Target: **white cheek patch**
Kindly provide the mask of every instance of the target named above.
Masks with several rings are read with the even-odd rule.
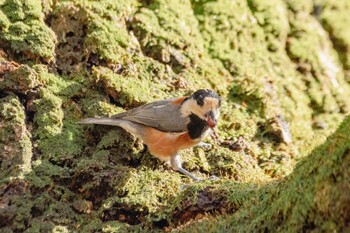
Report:
[[[192,99],[190,99],[183,103],[181,110],[181,113],[183,117],[188,117],[192,113],[203,119],[204,113],[203,109],[197,104],[196,100]]]

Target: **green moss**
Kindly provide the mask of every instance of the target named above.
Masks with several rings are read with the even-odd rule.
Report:
[[[21,52],[29,58],[38,57],[50,61],[54,60],[54,50],[56,39],[54,34],[51,29],[46,26],[44,22],[44,17],[41,6],[41,1],[35,0],[27,1],[11,0],[1,1],[0,9],[4,15],[0,18],[3,19],[1,24],[3,33],[1,34],[0,39],[9,43],[12,49],[16,52]]]
[[[79,217],[80,216],[75,215],[71,207],[67,204],[61,201],[62,202],[55,202],[48,206],[48,208],[45,213],[46,216],[52,219],[55,224],[60,225],[66,226],[73,223],[76,223]]]
[[[73,2],[65,1],[58,3],[54,11],[57,16],[64,14],[72,22],[81,21],[74,27],[68,24],[66,26],[64,22],[60,22],[60,20],[54,21],[57,25],[53,25],[56,31],[65,33],[59,38],[63,43],[71,39],[66,36],[67,33],[73,33],[75,37],[82,33],[78,27],[82,24],[86,25],[86,29],[84,33],[84,38],[75,38],[82,41],[86,53],[91,54],[97,54],[101,60],[107,60],[109,63],[124,64],[124,62],[130,62],[130,58],[134,52],[139,50],[138,45],[126,28],[130,15],[136,10],[137,2],[135,1],[115,1],[106,0],[102,1],[77,1]],[[61,28],[60,25],[65,27],[67,28]],[[76,51],[69,51],[71,52],[76,53]],[[63,56],[67,55],[61,54]]]
[[[101,82],[107,92],[117,101],[121,104],[129,106],[134,106],[138,103],[145,103],[151,101],[149,93],[152,93],[154,87],[151,83],[144,79],[139,79],[138,77],[125,79],[120,75],[114,74],[110,69],[105,68],[101,67],[94,69],[94,77],[96,80]]]
[[[204,48],[200,33],[198,29],[198,20],[194,17],[191,4],[187,1],[181,1],[180,5],[175,1],[163,1],[162,0],[149,3],[144,3],[143,7],[135,15],[132,24],[135,35],[140,42],[141,48],[145,55],[154,59],[164,64],[167,64],[176,75],[175,78],[175,88],[180,90],[184,88],[192,90],[197,89],[194,87],[214,87],[222,92],[222,94],[227,93],[226,80],[229,79],[229,75],[219,62],[211,60]],[[173,77],[174,74],[170,73]]]
[[[22,195],[20,199],[17,195],[13,197],[12,198],[12,206],[15,206],[16,210],[15,220],[14,223],[14,228],[18,230],[22,231],[26,228],[25,226],[25,222],[26,220],[31,218],[31,216],[30,211],[33,206],[33,204],[30,200],[30,196],[28,195]]]
[[[126,53],[126,49],[130,49],[131,51],[137,49],[137,45],[132,44],[133,40],[124,27],[120,28],[116,27],[115,22],[111,21],[103,21],[101,22],[97,21],[92,23],[89,28],[91,31],[88,35],[85,41],[85,46],[91,50],[90,52],[98,54],[103,58],[115,63],[120,63],[128,59],[129,55]]]
[[[247,142],[247,147],[260,148],[252,152],[260,167],[267,173],[273,176],[287,174],[291,171],[294,163],[289,156],[297,156],[297,150],[282,149],[274,154],[274,150],[279,150],[270,142],[276,139],[287,143],[291,141],[286,135],[292,134],[292,141],[297,142],[299,138],[307,138],[313,135],[310,125],[312,114],[310,110],[308,96],[303,92],[306,88],[302,77],[295,72],[294,65],[290,59],[285,53],[285,45],[289,29],[287,16],[281,12],[287,12],[286,7],[282,2],[269,3],[260,1],[249,1],[248,4],[240,2],[235,3],[225,1],[209,2],[193,1],[193,6],[206,47],[212,57],[220,60],[225,68],[229,71],[234,78],[231,83],[230,91],[227,104],[222,106],[222,116],[223,122],[219,125],[222,133],[225,138],[236,140],[241,136],[249,141],[254,139],[253,143]],[[276,162],[282,158],[283,163]],[[287,124],[282,122],[287,120]]]
[[[129,232],[128,230],[129,228],[125,225],[127,224],[123,224],[118,222],[108,222],[110,223],[106,223],[102,225],[102,232],[110,233],[123,232]]]
[[[12,91],[17,93],[26,94],[33,89],[34,89],[42,85],[35,70],[31,69],[29,66],[25,65],[21,65],[21,66],[16,63],[12,63],[10,62],[4,61],[2,65],[5,67],[7,67],[9,72],[5,72],[3,77],[3,81],[0,82],[0,88],[1,90]]]
[[[87,113],[86,117],[87,116],[95,117],[98,116],[108,116],[116,114],[124,110],[120,107],[116,107],[115,105],[108,102],[109,100],[108,96],[104,95],[102,95],[98,92],[93,90],[88,90],[85,94],[86,96],[87,97],[81,100],[81,105],[82,111]]]
[[[201,44],[193,44],[197,31],[193,31],[191,36],[191,27],[197,23],[191,14],[190,7],[188,1],[183,1],[175,7],[176,1],[156,1],[149,4],[145,4],[145,8],[142,8],[139,13],[135,15],[135,27],[137,34],[135,35],[141,39],[141,45],[146,54],[164,63],[170,63],[175,70],[178,71],[186,67],[190,66],[194,50],[196,47],[200,49]],[[177,20],[180,12],[184,15],[181,20]]]
[[[201,229],[210,229],[210,232],[233,231],[242,231],[271,230],[283,232],[309,230],[320,231],[328,231],[333,230],[340,231],[346,228],[346,219],[348,216],[348,208],[346,204],[349,200],[348,196],[345,191],[349,189],[347,181],[350,175],[347,168],[350,161],[350,145],[349,141],[350,137],[348,129],[350,126],[350,119],[348,116],[334,134],[327,138],[327,141],[313,151],[310,155],[297,165],[292,175],[284,182],[258,191],[267,194],[266,196],[257,194],[260,198],[251,200],[258,202],[229,216],[211,221],[206,221],[195,224],[184,231],[188,232],[200,232]]]
[[[259,1],[250,0],[248,3],[251,10],[258,23],[264,30],[265,38],[267,42],[268,49],[271,51],[275,51],[279,49],[284,49],[285,44],[282,42],[286,41],[288,33],[290,29],[287,14],[287,10],[284,2],[278,0],[274,1]]]
[[[58,161],[62,161],[72,159],[76,155],[80,153],[82,144],[81,139],[82,136],[81,127],[75,123],[80,115],[78,107],[70,98],[75,96],[79,96],[82,91],[82,87],[79,83],[59,77],[53,74],[48,73],[47,69],[42,66],[34,66],[39,76],[45,87],[40,89],[37,99],[34,102],[34,112],[35,110],[34,121],[36,127],[33,135],[38,139],[38,148],[46,157]],[[53,151],[52,147],[58,149]]]
[[[21,178],[31,170],[32,148],[31,135],[26,126],[24,109],[18,98],[12,94],[0,99],[0,144],[1,164],[1,168],[4,172],[1,173],[0,179],[3,181],[7,178],[12,177],[19,177]]]
[[[55,226],[55,224],[53,222],[49,221],[47,221],[39,219],[33,219],[30,223],[28,229],[27,229],[23,232],[27,233],[38,232],[52,232],[52,230]]]
[[[206,153],[206,157],[210,166],[211,171],[217,174],[226,178],[233,178],[237,181],[253,183],[257,183],[262,182],[269,180],[270,177],[266,176],[263,171],[259,167],[256,159],[251,156],[248,151],[243,148],[241,151],[235,152],[230,151],[228,148],[220,148],[220,147]]]
[[[327,40],[328,36],[317,20],[309,15],[299,13],[291,14],[291,28],[290,39],[287,47],[290,57],[297,60],[301,72],[305,73],[306,79],[306,83],[308,86],[308,94],[311,100],[311,103],[316,112],[336,112],[340,111],[349,112],[349,107],[348,102],[344,94],[349,92],[349,87],[344,78],[344,73],[340,67],[340,63],[332,47],[332,44]],[[287,3],[290,7],[294,7],[293,2],[292,1]],[[327,89],[327,92],[319,92],[320,89],[324,90]]]
[[[348,10],[350,9],[350,5],[348,1],[344,0],[340,1],[315,1],[315,13],[319,18],[322,24],[329,34],[332,41],[334,47],[337,51],[340,59],[345,69],[349,70],[350,66],[349,48],[350,42],[350,32],[349,28],[345,24],[349,19]]]
[[[60,96],[65,101],[67,101],[66,98],[71,98],[75,96],[79,96],[81,95],[83,91],[83,87],[80,83],[85,81],[80,79],[82,78],[76,77],[58,76],[57,74],[51,73],[48,71],[48,67],[41,65],[37,65],[33,66],[33,68],[37,73],[42,83],[43,83],[47,90],[48,90],[54,94]],[[73,80],[76,79],[78,80]]]
[[[129,230],[131,227],[127,224],[118,222],[118,221],[103,222],[100,220],[93,220],[95,221],[91,221],[85,225],[81,227],[82,232],[95,232],[99,231],[108,233],[123,232],[130,232]]]
[[[63,122],[62,122],[64,114],[62,110],[62,100],[58,97],[54,95],[48,90],[42,89],[40,95],[41,93],[41,99],[36,100],[35,104],[37,108],[36,115],[34,118],[34,123],[36,123],[38,127],[36,131],[36,135],[43,139],[44,138],[48,138],[60,134],[62,131]]]
[[[217,58],[222,62],[225,67],[235,78],[232,83],[230,100],[240,105],[242,104],[247,105],[249,111],[255,111],[255,114],[262,114],[263,117],[269,119],[281,113],[280,105],[280,101],[273,101],[283,95],[278,93],[274,86],[284,86],[284,81],[275,74],[286,76],[288,75],[289,69],[282,73],[278,68],[272,71],[269,67],[282,65],[277,60],[285,59],[287,63],[289,61],[281,55],[269,54],[267,50],[269,46],[268,43],[277,43],[265,37],[264,32],[257,23],[255,15],[249,14],[249,6],[244,3],[235,3],[223,1],[213,2],[193,2],[195,14],[198,19],[202,35],[207,44],[206,45],[212,57]],[[270,16],[266,10],[258,16],[260,20],[265,20],[266,30],[271,27],[277,27],[273,24],[278,16],[272,22],[268,21]],[[250,2],[250,7],[255,8],[264,7],[273,11],[275,6],[269,5],[265,6],[261,3]],[[304,119],[307,106],[306,103],[300,103],[305,105],[300,106]],[[280,32],[276,29],[276,35],[281,34],[281,39],[286,37],[286,31]],[[303,93],[300,92],[295,94],[303,97]],[[283,3],[276,7],[283,9]],[[288,80],[288,86],[290,86],[292,80]],[[210,20],[213,16],[216,20]],[[266,53],[269,56],[266,60]],[[256,10],[254,14],[259,14]],[[234,31],[234,36],[230,35]],[[227,10],[222,11],[223,7]],[[249,45],[254,44],[254,47]]]
[[[8,30],[9,26],[10,26],[10,22],[7,16],[6,15],[3,11],[0,11],[0,26],[1,30]]]
[[[312,12],[313,8],[313,2],[310,0],[302,1],[304,0],[287,0],[286,2],[288,6],[289,9],[294,12],[299,13],[303,13],[310,14]]]
[[[176,196],[177,196],[181,183],[180,177],[167,172],[156,170],[155,171],[145,167],[140,169],[136,172],[135,170],[130,173],[129,177],[125,183],[117,189],[117,193],[125,193],[126,195],[122,197],[112,197],[105,200],[103,206],[104,212],[109,211],[117,211],[115,212],[126,210],[139,216],[133,221],[157,221],[167,218],[169,204],[170,206]]]
[[[36,160],[33,164],[33,173],[28,176],[32,186],[38,188],[42,188],[46,187],[50,185],[54,185],[53,181],[51,179],[55,177],[68,177],[69,175],[68,170],[67,168],[63,168],[59,166],[55,165],[51,163],[46,160]]]
[[[36,124],[36,128],[34,135],[38,140],[38,147],[41,151],[44,157],[58,161],[72,160],[74,156],[80,153],[82,144],[81,138],[82,136],[81,127],[77,125],[73,115],[73,118],[64,118],[64,116],[72,114],[70,111],[74,111],[74,107],[68,106],[66,108],[66,114],[63,110],[63,103],[62,99],[56,96],[46,89],[43,89],[40,94],[40,98],[35,101],[36,112],[34,118],[34,123]],[[53,147],[57,149],[52,150]]]
[[[348,10],[346,1],[232,1],[228,0],[208,1],[195,0],[113,1],[40,1],[0,0],[0,40],[6,45],[0,52],[1,61],[0,72],[1,147],[10,160],[1,163],[1,168],[6,170],[0,189],[8,200],[0,217],[10,219],[5,227],[17,232],[28,231],[137,232],[171,230],[179,226],[189,231],[212,231],[216,232],[273,230],[282,231],[309,231],[311,226],[320,231],[340,230],[349,199],[337,190],[347,190],[347,152],[340,156],[347,134],[339,131],[322,148],[311,153],[312,149],[320,145],[329,133],[333,133],[350,108],[348,99],[350,91],[347,81],[348,31],[340,21],[346,19]],[[198,148],[180,151],[184,167],[200,177],[219,176],[219,181],[193,182],[148,153],[141,140],[119,128],[99,125],[83,126],[76,123],[83,117],[109,116],[153,100],[188,95],[200,88],[213,88],[223,97],[217,135],[207,139],[214,147],[208,151]],[[200,223],[189,227],[188,222],[213,215]],[[56,60],[49,65],[38,64]],[[24,162],[29,169],[23,172]]]
[[[43,18],[42,15],[40,3],[39,1],[33,1],[25,2],[18,0],[8,0],[10,1],[4,0],[6,1],[2,1],[2,8],[4,12],[8,12],[10,13],[8,17],[13,21],[18,21],[23,20],[34,19],[39,20]]]

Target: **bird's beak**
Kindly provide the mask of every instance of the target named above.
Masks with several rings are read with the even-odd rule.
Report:
[[[207,123],[210,128],[214,128],[216,126],[217,122],[216,118],[215,117],[213,112],[211,110],[207,115],[206,119]]]

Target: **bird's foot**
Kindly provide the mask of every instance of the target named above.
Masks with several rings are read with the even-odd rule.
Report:
[[[202,148],[205,150],[211,150],[212,149],[212,145],[208,143],[202,142],[201,142],[196,146]]]
[[[215,181],[220,180],[220,178],[214,175],[213,175],[208,178],[200,178],[196,177],[196,179],[191,178],[197,183],[197,182],[210,181]],[[183,184],[182,186],[181,184],[180,191],[180,192],[184,190],[190,186],[190,184]]]

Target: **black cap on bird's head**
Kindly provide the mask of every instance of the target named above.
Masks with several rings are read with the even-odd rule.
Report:
[[[201,89],[199,90],[198,90],[191,95],[191,99],[192,98],[198,102],[196,103],[200,106],[203,106],[204,104],[204,99],[207,97],[211,97],[219,100],[219,106],[221,103],[221,99],[219,95],[215,92],[213,90],[207,89]]]

